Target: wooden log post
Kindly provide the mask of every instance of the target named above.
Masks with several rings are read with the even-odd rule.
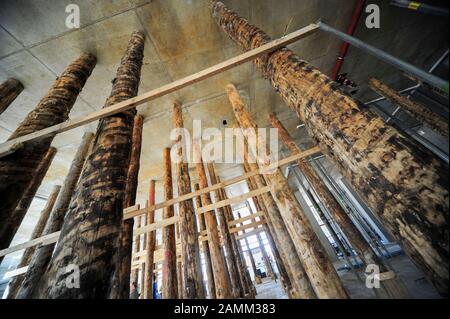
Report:
[[[216,299],[228,299],[232,298],[232,290],[227,276],[225,259],[221,248],[217,222],[215,214],[213,211],[209,211],[204,213],[211,257],[211,261],[213,269],[214,279],[216,291]],[[201,150],[198,141],[194,141],[194,157],[199,180],[199,185],[201,189],[208,187],[208,182],[201,154]],[[202,202],[205,207],[212,204],[211,198],[209,193],[207,193],[202,195]]]
[[[204,299],[205,295],[203,283],[200,258],[200,254],[197,230],[197,223],[193,201],[191,199],[180,202],[179,207],[179,213],[180,217],[179,226],[182,251],[183,277],[183,298],[188,299]],[[177,156],[177,174],[178,196],[180,196],[191,193],[191,180],[189,174],[188,162],[187,160],[188,156],[184,139],[179,133],[175,144]],[[182,109],[180,104],[176,102],[173,106],[173,122],[175,129],[180,130],[184,129],[182,114]]]
[[[237,232],[231,236],[232,242],[232,248],[236,261],[240,278],[241,284],[244,290],[244,296],[249,299],[254,299],[256,294],[256,290],[252,282],[248,269],[246,265],[245,259],[242,254],[240,244],[236,238]],[[228,223],[234,220],[232,209],[230,205],[226,205],[224,208],[225,216]],[[228,197],[226,193],[224,188],[220,188],[221,200],[228,200]],[[220,177],[217,176],[217,180],[220,184]],[[229,228],[231,229],[237,226],[233,226]]]
[[[262,255],[263,261],[269,277],[274,278],[275,274],[269,259],[268,254],[262,240],[261,233],[257,233],[256,236],[258,244],[259,249]],[[255,213],[250,205],[248,201],[246,201],[246,205],[251,215]],[[262,207],[260,206],[258,201],[255,197],[256,202],[254,202],[256,207],[257,207],[257,211],[262,211]],[[256,222],[256,218],[252,218],[251,221],[252,223]],[[263,226],[267,226],[266,225],[262,225],[266,232],[268,228]]]
[[[256,264],[252,250],[250,247],[247,236],[243,239],[247,250],[247,254],[249,258],[251,267],[254,274],[255,279],[255,283],[257,284],[261,283],[260,281],[261,279],[259,275],[258,274]],[[238,211],[237,214],[239,219],[242,217],[240,213]],[[236,224],[236,227],[239,227],[240,225],[241,224]],[[245,228],[243,231],[244,235],[246,232]]]
[[[109,296],[110,299],[128,299],[130,295],[130,277],[132,257],[133,233],[134,222],[132,218],[122,221],[119,250],[117,256],[118,258]],[[138,184],[138,179],[140,164],[140,159],[142,144],[143,118],[141,115],[136,115],[134,118],[131,147],[130,163],[128,168],[124,203],[123,207],[126,208],[134,205],[136,200],[136,196]],[[144,281],[142,281],[142,286],[144,286]]]
[[[338,225],[342,230],[351,245],[366,266],[371,265],[378,265],[381,273],[390,271],[388,266],[382,261],[354,224],[349,216],[331,193],[321,178],[317,174],[308,161],[300,160],[297,161],[298,167],[318,195],[319,198],[330,213]],[[272,112],[269,117],[273,127],[278,129],[278,135],[293,155],[301,153],[301,149],[294,142],[286,129],[283,125]],[[408,297],[402,283],[396,278],[382,281],[381,283],[388,294],[390,298],[395,298],[402,299]]]
[[[144,299],[153,299],[153,289],[154,267],[154,253],[156,246],[156,231],[152,231],[147,233],[147,237],[146,258],[146,265],[148,265],[145,278],[144,291]],[[151,206],[155,204],[155,180],[150,180],[148,206]],[[153,224],[155,221],[155,210],[149,210],[147,214],[147,220],[148,224]]]
[[[47,272],[39,285],[37,297],[44,298],[106,298],[109,291],[119,245],[125,196],[126,181],[131,150],[131,145],[133,126],[133,119],[137,111],[134,109],[105,118],[99,123],[92,151],[87,160],[76,191],[63,224],[59,241]],[[105,107],[136,96],[139,86],[144,46],[144,34],[140,32],[133,32],[125,54],[117,71],[111,94],[106,103]],[[70,265],[78,267],[80,288],[72,289],[65,284],[67,274],[63,270]]]
[[[405,136],[378,116],[363,109],[359,103],[338,89],[338,85],[318,70],[297,56],[289,49],[284,48],[256,60],[257,66],[270,81],[289,107],[294,110],[305,125],[310,135],[337,165],[341,173],[354,185],[356,190],[416,264],[424,273],[443,296],[448,296],[449,272],[449,213],[448,166],[422,146]],[[229,36],[246,50],[252,49],[270,41],[268,35],[225,7],[220,1],[213,4],[213,15],[218,23]]]
[[[390,101],[394,104],[399,106],[413,118],[429,127],[445,137],[449,137],[449,125],[448,120],[435,113],[425,105],[407,98],[396,91],[378,79],[373,78],[369,80],[369,86],[376,92]]]
[[[279,241],[275,227],[272,223],[272,218],[271,218],[261,195],[253,198],[253,200],[258,211],[263,211],[267,225],[268,230],[266,233],[273,252],[275,260],[277,264],[281,279],[286,292],[292,300],[301,296],[299,294],[300,288],[295,288],[292,282],[295,278],[290,268],[288,268],[290,264],[286,256],[286,249],[281,249],[284,244]],[[252,191],[258,188],[255,178],[249,178],[247,181],[248,188]],[[247,174],[251,169],[248,163],[247,164],[244,159],[244,170]],[[296,262],[300,264],[298,257],[292,244],[293,257],[296,258]],[[257,178],[262,179],[259,175]],[[280,250],[277,248],[280,247]]]
[[[134,244],[134,246],[132,243],[132,250],[134,250],[135,255],[141,251],[141,235],[136,235],[133,240]],[[131,283],[136,283],[137,285],[139,278],[139,273],[140,269],[139,268],[135,268],[131,270]],[[136,230],[142,226],[142,216],[138,216],[134,218],[133,219],[133,225],[135,225]]]
[[[177,258],[177,285],[178,299],[183,299],[183,272],[182,255],[181,258]],[[181,245],[179,221],[178,223],[175,223],[176,239],[176,246]]]
[[[44,230],[46,224],[48,220],[53,207],[61,187],[60,185],[55,185],[50,195],[44,208],[41,212],[40,216],[37,223],[34,228],[30,239],[32,240],[37,238],[41,236]],[[9,284],[9,290],[7,298],[12,299],[16,298],[18,292],[21,286],[24,276],[22,275],[18,275],[11,280]],[[26,249],[23,253],[21,260],[17,266],[17,269],[28,266],[35,251],[37,247],[33,246]]]
[[[23,90],[24,88],[23,84],[18,80],[13,78],[9,78],[4,82],[0,84],[0,114],[2,114],[16,98]]]
[[[216,299],[216,293],[214,279],[213,271],[210,252],[209,243],[208,239],[200,242],[205,262],[206,273],[208,280],[207,284],[207,288],[209,299]],[[206,231],[205,215],[203,214],[198,215],[199,229],[200,232]],[[197,196],[195,199],[196,207],[197,209],[202,207],[201,197]],[[199,191],[200,187],[198,183],[194,183],[194,191]]]
[[[232,243],[232,238],[229,229],[224,207],[216,209],[216,215],[218,219],[219,224],[219,228],[227,258],[226,258],[231,282],[231,286],[234,298],[240,298],[244,297],[244,293],[242,285],[240,279],[236,258],[233,252]],[[218,180],[214,165],[213,163],[208,163],[207,166],[210,178],[211,184],[214,185],[219,183]],[[215,196],[216,202],[223,200],[222,195],[219,188],[215,192]]]
[[[57,152],[57,148],[50,147],[41,162],[35,170],[33,179],[32,179],[14,211],[12,213],[9,218],[4,224],[0,224],[0,249],[7,248],[11,242],[20,226],[45,176]],[[4,258],[0,257],[0,264]]]
[[[313,288],[319,298],[348,298],[347,294],[342,284],[332,263],[326,254],[302,208],[294,195],[280,169],[277,169],[272,172],[263,175],[280,212],[298,253]],[[235,87],[231,84],[227,86],[227,93],[237,120],[242,128],[246,131],[247,138],[257,141],[257,145],[249,145],[252,152],[261,164],[264,167],[270,164],[269,155],[266,156],[262,150],[266,150],[266,146],[263,139],[258,139],[256,135],[256,126],[249,113],[246,109]]]
[[[7,248],[24,216],[14,216],[14,211],[23,196],[28,186],[35,177],[35,171],[47,152],[53,139],[54,134],[39,140],[19,145],[15,152],[4,157],[0,158],[0,209],[0,249]],[[96,63],[96,57],[84,53],[80,58],[71,63],[57,79],[47,94],[39,103],[35,109],[31,111],[12,134],[8,140],[32,133],[67,120],[70,111],[77,97],[94,67]]]
[[[316,294],[313,289],[310,281],[308,278],[295,247],[294,243],[290,235],[280,212],[271,194],[269,193],[261,194],[262,202],[265,207],[265,217],[268,222],[268,225],[271,225],[273,232],[279,243],[280,252],[287,270],[292,286],[291,294],[290,295],[292,299],[313,299],[317,298]],[[248,162],[248,155],[245,151],[243,158],[245,172],[247,172],[260,169],[257,164]],[[254,181],[257,188],[261,188],[267,186],[261,175],[257,175],[250,181]],[[244,151],[248,150],[244,147]]]
[[[178,299],[177,269],[177,259],[175,235],[175,228],[173,224],[163,228],[162,231],[163,258],[162,279],[162,293],[163,299]],[[165,201],[173,199],[172,165],[170,153],[170,148],[165,148],[163,153],[164,173],[164,185]],[[163,219],[168,219],[174,216],[174,205],[163,208]]]
[[[87,131],[83,136],[81,142],[73,159],[67,175],[65,179],[58,197],[42,235],[48,235],[60,230],[67,212],[69,205],[89,151],[92,145],[94,134]],[[22,284],[16,298],[25,299],[33,298],[34,290],[47,268],[52,256],[55,245],[51,244],[49,245],[41,246],[37,248],[29,264],[28,270],[23,280]]]

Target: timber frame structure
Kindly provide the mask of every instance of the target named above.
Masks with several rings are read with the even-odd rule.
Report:
[[[128,298],[131,271],[131,283],[141,281],[145,298],[150,299],[154,277],[162,264],[164,298],[204,299],[207,293],[210,298],[255,298],[256,291],[247,269],[240,242],[256,234],[271,278],[276,276],[262,243],[261,233],[265,232],[269,243],[276,246],[277,268],[289,298],[349,298],[345,288],[280,168],[296,164],[331,212],[365,266],[374,263],[382,265],[380,277],[389,297],[402,299],[406,294],[398,287],[396,274],[379,259],[375,248],[367,242],[308,161],[314,156],[323,155],[335,163],[352,184],[361,186],[361,196],[403,247],[405,251],[444,297],[448,294],[448,217],[448,193],[439,174],[447,167],[379,118],[364,111],[357,102],[338,90],[330,79],[298,57],[285,47],[320,30],[320,23],[310,25],[272,41],[266,34],[227,8],[220,2],[214,1],[212,14],[223,31],[246,52],[221,63],[153,90],[138,95],[145,36],[143,32],[134,31],[113,83],[112,92],[103,109],[77,119],[66,120],[70,108],[96,63],[95,56],[84,55],[79,59],[86,59],[80,85],[69,101],[68,110],[55,122],[13,137],[0,145],[0,159],[8,160],[42,144],[41,155],[48,149],[50,159],[33,167],[42,168],[32,196],[42,180],[56,150],[48,147],[56,135],[100,120],[95,140],[84,141],[68,190],[63,189],[65,203],[59,205],[56,192],[46,210],[46,219],[52,220],[52,204],[63,207],[63,212],[59,211],[56,229],[40,223],[31,240],[14,246],[0,248],[0,262],[6,255],[22,250],[27,252],[18,269],[8,273],[9,277],[15,277],[12,297],[92,298]],[[173,197],[170,147],[164,150],[164,201],[155,204],[155,180],[150,183],[150,199],[143,203],[136,203],[143,118],[135,114],[138,106],[210,78],[247,62],[254,62],[308,129],[317,145],[305,150],[296,145],[275,115],[269,115],[274,127],[282,130],[282,138],[293,154],[270,164],[264,156],[256,163],[249,163],[248,152],[257,152],[246,149],[243,156],[243,175],[222,181],[216,174],[213,162],[204,163],[200,151],[196,149],[199,161],[195,162],[199,184],[191,184],[187,163],[178,165],[173,175],[178,181],[178,196]],[[71,258],[83,260],[86,269],[90,263],[98,263],[93,271],[84,272],[86,279],[97,278],[80,292],[69,291],[57,282],[63,280],[57,269]],[[234,86],[230,83],[225,89],[241,129],[257,128]],[[40,271],[48,270],[36,289],[26,290],[36,258],[28,254],[45,251],[46,263]],[[371,85],[397,103],[409,106],[416,114],[419,106],[401,99],[380,82],[372,80]],[[80,222],[93,213],[102,223],[92,220],[92,243],[77,240],[87,230],[77,228]],[[256,210],[247,216],[235,218],[231,206],[249,201],[255,202]],[[432,115],[422,109],[418,118],[448,137],[448,123],[433,123]],[[203,286],[199,255],[207,249],[209,254],[208,287]],[[229,198],[225,188],[245,182],[249,191]],[[174,101],[174,127],[183,128],[181,103]],[[58,243],[78,243],[83,249],[81,257],[62,248]],[[104,182],[98,175],[98,159],[102,160],[111,173]],[[395,163],[407,170],[407,176],[400,178],[389,169],[389,163]],[[100,186],[109,183],[114,184],[114,195],[104,190],[98,194],[94,181]],[[94,194],[106,202],[104,212],[93,208]],[[103,252],[98,258],[89,255],[90,244],[102,246]],[[422,177],[425,186],[430,192],[408,185]],[[306,90],[306,84],[298,79],[299,73],[311,84],[316,93]],[[332,114],[338,104],[343,111],[328,120],[326,114]],[[113,222],[113,232],[96,229]],[[162,243],[157,244],[156,233],[161,229],[163,234]],[[155,220],[157,210],[164,210],[163,219]],[[57,247],[54,261],[49,260],[53,246]],[[358,124],[354,130],[347,127],[353,119]],[[414,195],[430,202],[417,204]],[[110,155],[118,159],[113,165],[109,161]],[[424,156],[430,156],[433,160],[427,163]],[[256,279],[256,266],[252,265],[254,275]],[[344,132],[352,142],[345,141]],[[182,207],[177,213],[174,205]],[[20,84],[17,94],[24,88]],[[424,215],[417,214],[423,208]],[[358,159],[352,162],[351,155]]]

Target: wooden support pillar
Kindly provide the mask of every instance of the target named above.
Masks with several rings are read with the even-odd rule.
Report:
[[[240,244],[236,238],[237,233],[235,233],[231,238],[232,249],[235,257],[240,278],[241,284],[244,290],[244,295],[249,299],[254,299],[256,294],[256,290],[253,284],[245,262],[245,259],[242,254]],[[227,222],[233,221],[234,219],[232,209],[230,205],[226,205],[224,208],[225,215]],[[224,188],[219,189],[221,196],[221,200],[227,200],[228,198]],[[220,177],[217,176],[217,180],[220,184]],[[230,228],[237,227],[234,226]]]
[[[28,142],[17,146],[16,151],[0,159],[0,249],[7,248],[24,216],[15,216],[14,211],[35,176],[36,169],[48,151],[54,135],[50,135],[37,141]],[[84,54],[69,65],[53,84],[46,96],[42,99],[34,110],[30,112],[8,139],[9,140],[40,130],[67,120],[70,111],[77,97],[94,67],[97,59],[92,55]]]
[[[86,162],[81,178],[62,227],[59,241],[47,272],[40,284],[38,298],[106,298],[109,291],[118,251],[123,215],[123,207],[125,196],[126,181],[131,150],[131,145],[133,126],[133,119],[136,113],[135,108],[131,110],[102,119],[98,127],[93,148]],[[118,69],[110,97],[107,100],[105,107],[136,96],[139,86],[144,47],[144,34],[140,32],[133,32],[125,54]],[[80,289],[71,289],[65,284],[66,274],[63,270],[69,265],[76,265],[79,269]]]
[[[256,64],[288,105],[294,110],[305,125],[310,135],[337,165],[341,173],[354,185],[357,192],[367,203],[416,264],[433,283],[442,296],[448,296],[449,272],[449,200],[447,165],[422,146],[405,136],[378,116],[361,108],[360,103],[341,92],[332,80],[288,49],[284,48],[256,60]],[[215,2],[213,6],[213,15],[217,22],[230,37],[247,51],[270,41],[270,37],[265,33],[231,11],[222,2]]]
[[[177,283],[178,299],[183,299],[183,293],[184,289],[183,286],[183,271],[182,256],[181,258],[177,258]],[[179,222],[175,223],[176,239],[176,246],[181,245],[180,232]]]
[[[297,278],[295,273],[299,271],[295,267],[300,264],[300,269],[301,279],[305,282],[306,275],[303,269],[290,237],[288,234],[281,217],[271,196],[272,195],[266,193],[267,197],[263,198],[264,194],[254,198],[253,199],[258,211],[263,211],[269,231],[265,233],[270,235],[268,237],[276,260],[283,285],[291,300],[293,299],[299,298],[303,287],[296,282]],[[260,175],[247,180],[247,185],[251,191],[257,189],[259,186],[255,179],[258,179],[260,185],[265,185]],[[277,227],[283,231],[277,231],[273,223],[274,218],[270,215],[265,203],[267,202],[273,211],[272,215],[277,215],[282,224]],[[246,163],[244,157],[244,171],[247,173],[251,171],[250,165]],[[284,243],[280,241],[279,237],[283,232],[288,241]],[[312,297],[316,297],[308,280],[306,279]],[[292,258],[287,258],[289,252],[293,252],[291,254]],[[290,267],[293,267],[294,271],[292,271]]]
[[[0,84],[0,114],[2,114],[16,98],[23,90],[25,88],[19,80],[13,78],[9,78],[4,82]]]
[[[141,250],[141,235],[138,235],[134,236],[134,248],[132,244],[132,249],[134,249],[134,253],[139,253]],[[135,268],[131,270],[131,282],[136,284],[138,283],[139,275],[139,268]],[[141,227],[142,225],[142,216],[138,216],[133,219],[133,226],[135,223],[136,227],[136,229]]]
[[[175,235],[175,228],[173,224],[162,228],[163,262],[163,266],[162,271],[163,275],[162,280],[162,293],[163,299],[178,299],[177,268],[177,259]],[[164,173],[164,185],[165,201],[173,199],[173,192],[172,171],[171,167],[172,165],[170,153],[170,148],[165,148],[163,153]],[[174,216],[174,206],[172,205],[163,209],[163,219],[168,219]]]
[[[416,102],[402,95],[378,79],[373,78],[369,80],[369,86],[376,92],[404,110],[413,118],[429,127],[445,137],[449,137],[449,125],[448,120],[435,113],[428,107],[418,102]]]
[[[219,228],[222,239],[223,240],[224,248],[226,252],[228,269],[234,298],[240,298],[244,297],[244,292],[242,287],[238,270],[236,258],[233,252],[232,245],[232,238],[229,229],[224,207],[216,209],[216,215],[218,219],[219,223]],[[218,183],[218,179],[216,173],[213,163],[208,163],[207,165],[210,178],[211,184],[214,185]],[[222,195],[219,188],[215,192],[215,196],[216,202],[223,200]]]
[[[211,257],[216,291],[216,299],[229,299],[233,297],[231,287],[229,281],[227,280],[226,265],[225,259],[220,246],[220,241],[217,222],[215,214],[212,210],[204,213]],[[200,185],[201,189],[208,187],[208,182],[201,154],[200,144],[196,140],[194,143],[194,156]],[[205,207],[212,204],[211,198],[209,193],[207,193],[202,195],[202,202]]]
[[[37,238],[41,236],[44,230],[44,228],[49,218],[51,212],[55,203],[60,190],[61,186],[57,185],[54,186],[45,206],[41,213],[37,223],[34,228],[33,232],[30,239],[32,240]],[[19,275],[14,277],[9,284],[9,290],[7,298],[12,299],[16,298],[18,292],[25,276]],[[23,253],[21,260],[15,269],[18,269],[29,265],[37,246],[33,246],[26,249]]]
[[[94,134],[87,131],[83,136],[81,142],[73,159],[67,175],[65,179],[61,190],[59,194],[55,205],[51,213],[42,235],[48,235],[60,230],[67,212],[69,205],[89,151],[92,145]],[[32,298],[39,281],[44,274],[51,259],[55,245],[54,243],[49,245],[41,246],[37,248],[29,264],[28,270],[16,298],[27,299]]]
[[[265,247],[262,240],[261,233],[257,233],[259,234],[256,234],[258,245],[262,255],[266,270],[269,277],[274,278],[275,275],[271,264]],[[259,204],[259,202],[257,198],[253,199],[256,200],[255,205],[257,207],[257,211],[263,211],[262,207]],[[255,213],[252,209],[247,200],[246,204],[251,215]],[[252,218],[250,222],[256,222],[256,218]],[[267,227],[264,227],[265,225],[262,227],[267,231]]]
[[[207,289],[208,291],[208,295],[210,299],[216,299],[216,293],[213,272],[211,258],[209,244],[209,240],[201,241],[201,245],[203,254],[205,261],[206,274],[208,279]],[[206,230],[205,214],[198,215],[199,227],[199,231],[202,232]],[[196,204],[196,209],[202,207],[201,197],[199,196],[195,198]],[[194,190],[199,192],[200,188],[198,183],[194,183]]]
[[[347,213],[343,209],[329,190],[321,178],[317,174],[308,161],[300,160],[297,163],[300,170],[317,194],[319,198],[330,213],[347,238],[350,244],[366,266],[373,264],[379,266],[381,274],[390,270],[379,257],[357,228]],[[301,150],[294,142],[286,129],[273,113],[268,115],[273,127],[278,129],[278,135],[293,155],[301,153]],[[387,292],[389,297],[401,299],[408,297],[402,283],[401,284],[397,278],[393,278],[382,282],[383,287]]]
[[[130,295],[130,277],[132,257],[133,231],[134,222],[132,218],[122,221],[118,258],[109,296],[112,299],[128,299]],[[130,163],[128,168],[124,203],[123,208],[129,207],[135,205],[138,183],[138,179],[140,164],[140,159],[142,144],[143,118],[141,115],[136,115],[134,118],[131,147]],[[140,285],[144,286],[144,280]],[[142,292],[141,288],[141,296],[143,296]],[[137,278],[132,277],[133,280]]]
[[[10,217],[4,224],[0,224],[0,249],[7,248],[11,242],[20,226],[42,182],[57,152],[57,148],[50,147],[44,157],[39,164],[33,175],[34,176],[25,191],[17,206],[10,216]],[[0,257],[0,264],[4,258]]]
[[[204,299],[205,295],[201,269],[199,245],[197,231],[197,223],[193,201],[191,199],[180,202],[179,206],[179,212],[180,218],[179,225],[181,238],[183,274],[183,298],[188,299]],[[191,193],[191,180],[189,175],[189,171],[187,158],[186,147],[184,140],[180,134],[177,138],[176,142],[177,154],[177,174],[178,196],[180,196]],[[184,128],[182,114],[182,109],[180,103],[174,103],[173,110],[173,123],[175,128],[180,130]]]
[[[147,233],[146,261],[147,269],[145,278],[144,291],[144,299],[153,299],[153,280],[155,272],[154,271],[154,254],[156,243],[156,231],[152,231]],[[155,204],[155,181],[150,179],[148,206],[151,206]],[[149,210],[147,214],[147,223],[152,225],[155,221],[155,210]]]
[[[271,193],[276,203],[295,246],[313,288],[319,298],[346,298],[348,297],[333,265],[325,252],[312,228],[311,224],[305,215],[302,208],[295,197],[280,169],[263,175],[267,184],[271,189]],[[250,149],[252,153],[259,156],[258,161],[263,167],[271,163],[266,156],[257,150],[265,150],[266,146],[263,140],[258,140],[256,134],[256,125],[250,116],[243,103],[235,87],[231,84],[227,86],[227,93],[237,120],[242,128],[247,129],[247,138],[257,141],[258,145],[250,145]]]
[[[248,241],[248,237],[244,238],[244,241],[247,248],[247,254],[248,254],[252,270],[254,274],[256,284],[259,284],[260,282],[260,277],[258,276],[256,264],[253,254]],[[242,217],[240,213],[238,212],[237,211],[238,218],[240,218]],[[246,232],[245,228],[243,231],[244,235]],[[236,224],[236,227],[239,227],[239,224]]]

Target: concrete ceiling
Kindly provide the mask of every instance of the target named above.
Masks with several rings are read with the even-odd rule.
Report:
[[[0,117],[0,140],[5,140],[30,110],[34,108],[66,66],[83,52],[96,53],[98,63],[71,112],[71,118],[79,117],[101,108],[111,89],[111,84],[132,30],[144,30],[146,35],[144,64],[142,70],[140,93],[156,88],[237,55],[241,52],[214,23],[209,10],[210,0],[125,0],[105,1],[83,0],[3,0],[0,4],[0,82],[9,77],[18,78],[26,88],[12,105]],[[172,128],[171,109],[174,100],[182,101],[184,108],[184,120],[187,128],[191,128],[192,120],[201,119],[204,127],[224,127],[222,121],[226,119],[230,127],[234,122],[232,111],[224,92],[225,85],[232,82],[238,86],[248,103],[251,111],[260,126],[268,126],[267,113],[274,111],[297,139],[306,138],[304,130],[297,130],[298,119],[279,98],[268,82],[262,78],[250,62],[234,69],[182,90],[139,107],[139,113],[145,116],[145,120],[138,200],[144,204],[150,178],[159,180],[162,175],[162,149],[171,145],[169,134]],[[357,34],[358,37],[421,67],[428,68],[441,49],[448,47],[448,21],[389,6],[388,1],[370,1],[381,6],[381,30],[368,30],[361,21]],[[341,30],[346,30],[355,1],[325,0],[223,0],[227,5],[276,38],[320,19]],[[366,98],[376,95],[365,90],[365,84],[370,76],[380,77],[400,89],[408,83],[400,72],[351,48],[343,70],[360,85],[359,96]],[[58,135],[52,144],[58,148],[58,153],[38,193],[41,197],[46,198],[54,185],[62,183],[81,138],[82,131],[95,129],[96,123]],[[293,50],[327,74],[331,72],[341,41],[322,33],[317,33],[292,45]],[[32,226],[45,201],[36,199],[15,241],[23,241],[31,232]],[[70,2],[80,6],[81,28],[70,30],[65,27],[66,14],[65,9]],[[220,176],[224,179],[241,173],[240,168],[219,164]],[[161,199],[160,185],[156,197]]]

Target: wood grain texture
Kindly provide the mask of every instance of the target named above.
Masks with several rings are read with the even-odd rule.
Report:
[[[202,276],[200,258],[200,251],[197,232],[197,223],[195,211],[192,199],[185,200],[179,203],[179,213],[180,219],[179,224],[181,247],[182,245],[183,283],[183,298],[188,299],[204,299],[205,295]],[[176,152],[179,160],[176,166],[178,192],[178,196],[185,195],[191,193],[191,181],[189,173],[189,169],[187,160],[186,147],[183,143],[184,141],[180,134],[175,142]],[[173,109],[173,116],[172,116],[174,128],[179,129],[184,129],[181,104],[174,102]]]
[[[286,179],[278,168],[273,172],[268,174],[264,174],[263,177],[268,186],[290,235],[293,240],[296,250],[302,262],[305,271],[318,298],[347,298],[348,296],[332,264],[313,229],[303,210],[289,186]],[[257,139],[255,130],[257,127],[242,101],[235,87],[231,84],[227,86],[227,93],[236,118],[242,129],[246,129],[248,134],[247,138],[257,141],[257,145],[250,145],[250,151],[254,154],[258,154],[258,163],[262,163],[263,167],[268,165],[270,154],[266,155],[257,151],[265,149],[264,141]]]
[[[61,236],[46,274],[40,281],[37,296],[41,298],[107,298],[110,288],[111,280],[115,267],[119,245],[128,168],[131,150],[131,145],[133,126],[133,119],[137,111],[133,109],[101,120],[98,126],[92,151],[87,160],[61,230]],[[133,32],[124,56],[118,69],[113,84],[111,95],[106,101],[105,108],[109,106],[137,95],[139,85],[144,46],[144,36],[142,32]],[[70,265],[75,265],[79,268],[80,285],[79,289],[71,289],[66,283],[67,273],[63,271]]]
[[[145,261],[147,268],[145,279],[144,290],[144,299],[153,299],[153,291],[154,263],[154,253],[156,245],[156,231],[147,232],[147,244],[145,257]],[[148,206],[155,204],[155,180],[150,180]],[[155,211],[149,210],[147,213],[147,224],[149,225],[154,223],[155,219]]]
[[[363,198],[415,263],[425,274],[443,296],[448,296],[449,270],[449,230],[448,223],[449,215],[448,166],[423,147],[406,137],[393,127],[385,123],[382,118],[360,107],[360,103],[341,91],[336,83],[286,47],[254,60],[257,67],[270,82],[287,104],[305,124],[309,134],[331,158],[341,172],[354,186],[359,195]],[[213,15],[220,27],[238,44],[245,50],[250,50],[270,42],[270,36],[230,10],[222,2],[215,2],[213,6]]]
[[[29,185],[35,176],[35,171],[47,152],[53,139],[53,135],[35,142],[27,142],[23,144],[15,152],[4,157],[0,158],[0,209],[0,249],[8,247],[15,233],[23,218],[13,216],[14,211]],[[30,112],[11,135],[8,141],[40,130],[67,120],[71,109],[75,102],[77,97],[96,64],[96,59],[93,55],[84,54],[69,65],[53,84],[46,96],[42,98],[36,108]]]
[[[0,84],[0,114],[2,114],[17,97],[23,90],[24,88],[23,84],[18,80],[13,78],[10,78]]]
[[[92,145],[94,134],[88,132],[83,135],[82,140],[73,159],[67,175],[64,181],[63,185],[49,219],[43,231],[43,236],[47,236],[59,231],[61,228],[77,183],[89,151]],[[46,270],[52,256],[55,244],[38,246],[30,262],[29,267],[16,298],[27,299],[32,297],[40,279]]]

